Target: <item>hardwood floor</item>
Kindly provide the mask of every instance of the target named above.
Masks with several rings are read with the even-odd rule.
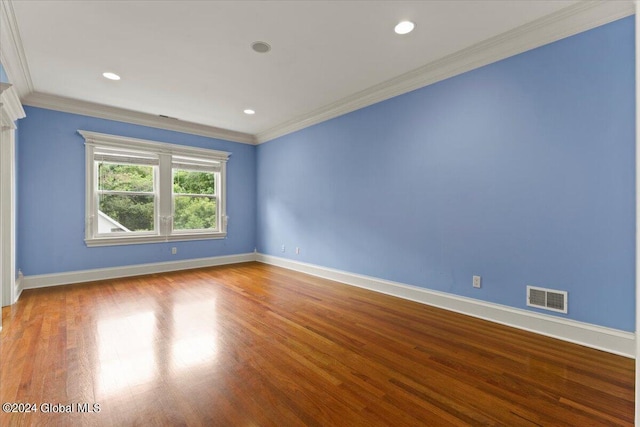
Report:
[[[429,426],[460,425],[553,426],[632,425],[634,413],[634,360],[624,358],[400,299],[258,263],[253,263],[25,291],[16,305],[4,308],[0,346],[0,401],[35,404],[38,413],[2,413],[0,425],[93,425],[350,426]],[[91,404],[99,404],[99,412],[80,413],[77,404]],[[71,408],[72,414],[43,412]]]

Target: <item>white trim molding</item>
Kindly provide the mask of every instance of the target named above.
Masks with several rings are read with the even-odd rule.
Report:
[[[223,151],[177,144],[148,140],[124,136],[107,134],[83,130],[78,130],[78,132],[85,140],[85,144],[103,145],[116,148],[128,149],[144,149],[163,153],[185,155],[200,156],[210,158],[221,161],[227,161],[231,153]]]
[[[23,108],[19,99],[18,94],[14,86],[10,84],[0,82],[0,126],[4,128],[15,129],[15,121],[26,116]]]
[[[256,139],[259,144],[365,107],[498,61],[608,23],[635,13],[633,3],[629,1],[581,1],[571,6],[461,50],[406,73],[315,110],[297,117],[257,134]]]
[[[25,276],[19,280],[18,296],[25,289],[30,289],[128,277],[256,261],[339,282],[344,284],[363,288],[459,313],[574,343],[630,358],[634,358],[636,345],[634,333],[599,326],[537,313],[418,287],[310,264],[257,253],[242,254],[146,264],[39,275]]]
[[[0,0],[0,60],[11,82],[16,85],[16,89],[20,97],[22,97],[34,91],[34,89],[27,61],[12,4],[10,0]]]
[[[16,266],[16,246],[15,239],[16,217],[16,193],[15,189],[16,177],[16,149],[15,136],[16,128],[15,121],[26,116],[14,88],[11,84],[0,83],[0,227],[0,288],[1,306],[7,306],[13,304],[17,298],[15,270]]]
[[[31,92],[23,98],[23,104],[25,105],[87,116],[157,128],[230,141],[254,145],[256,141],[255,137],[250,134],[169,118],[154,115],[75,99],[37,92]]]
[[[22,290],[87,282],[161,273],[192,269],[241,263],[255,261],[255,253],[246,253],[244,254],[230,255],[155,263],[141,264],[117,267],[86,270],[49,274],[24,276],[21,280],[20,294]]]
[[[15,291],[16,295],[15,300],[16,301],[19,299],[23,289],[22,282],[22,281],[24,277],[21,271],[19,269],[18,274],[15,283]]]
[[[258,253],[256,257],[256,261],[367,289],[482,319],[589,347],[634,359],[636,352],[635,334],[633,333],[586,323],[533,312],[423,288],[343,271]]]

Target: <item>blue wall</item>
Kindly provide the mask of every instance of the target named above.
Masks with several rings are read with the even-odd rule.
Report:
[[[19,213],[17,254],[19,267],[26,276],[100,268],[253,252],[255,245],[256,225],[255,221],[256,203],[256,147],[249,145],[72,114],[31,107],[25,107],[27,117],[20,122],[18,161],[18,205]],[[85,157],[84,139],[77,133],[78,129],[227,151],[232,153],[227,166],[227,213],[229,217],[228,235],[226,239],[87,248],[84,242],[85,192]],[[171,256],[171,247],[178,247],[178,253]]]
[[[9,82],[8,77],[4,68],[1,63],[0,65],[0,82],[7,83]]]
[[[634,184],[634,20],[630,17],[556,42],[271,141],[258,147],[258,248],[260,252],[525,309],[525,288],[527,284],[569,291],[569,318],[633,332],[635,315],[634,260],[635,189]],[[482,275],[483,288],[472,289],[472,275]]]

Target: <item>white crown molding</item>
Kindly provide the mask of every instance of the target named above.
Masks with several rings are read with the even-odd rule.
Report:
[[[621,1],[583,1],[541,18],[456,52],[399,76],[361,91],[328,105],[292,119],[270,129],[256,134],[256,139],[259,144],[388,99],[512,56],[608,23],[635,13],[634,2],[623,0]]]
[[[605,1],[583,1],[541,18],[446,56],[409,72],[297,117],[255,135],[189,122],[176,121],[149,114],[37,92],[34,90],[15,18],[10,0],[0,0],[2,19],[0,23],[0,59],[24,104],[38,107],[136,124],[249,144],[259,144],[408,92],[561,39],[594,28],[635,13],[634,4],[631,0]]]
[[[254,136],[249,134],[190,122],[164,118],[150,114],[69,98],[38,92],[34,92],[23,98],[23,104],[31,106],[106,119],[180,132],[253,145],[256,141]]]
[[[0,0],[0,61],[5,69],[10,81],[14,84],[19,96],[25,105],[96,117],[157,128],[181,132],[253,145],[256,141],[254,135],[195,123],[174,120],[153,115],[54,95],[35,92],[12,5],[10,0]]]
[[[22,97],[34,91],[32,80],[14,12],[12,4],[10,0],[0,0],[0,61],[5,69],[11,83],[15,85],[19,96]]]
[[[635,333],[628,332],[529,311],[432,290],[343,271],[258,253],[256,257],[256,261],[359,287],[463,314],[574,343],[631,358],[635,358]]]
[[[26,289],[32,289],[44,287],[56,286],[110,279],[160,273],[199,268],[232,264],[255,261],[255,253],[240,254],[203,258],[145,264],[108,268],[93,269],[60,273],[39,275],[23,276],[20,280],[19,294]]]
[[[25,117],[25,113],[15,89],[12,85],[5,83],[0,83],[0,127],[7,128],[15,129],[15,121]]]

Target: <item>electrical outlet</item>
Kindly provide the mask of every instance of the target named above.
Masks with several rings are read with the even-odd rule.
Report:
[[[481,276],[473,276],[473,287],[476,288],[481,288]]]
[[[300,248],[298,247],[296,247],[296,254],[300,254]]]
[[[284,254],[285,250],[285,245],[283,244],[281,248],[281,252],[283,252]]]
[[[171,249],[171,253],[174,255],[177,254],[177,247],[172,247]]]

